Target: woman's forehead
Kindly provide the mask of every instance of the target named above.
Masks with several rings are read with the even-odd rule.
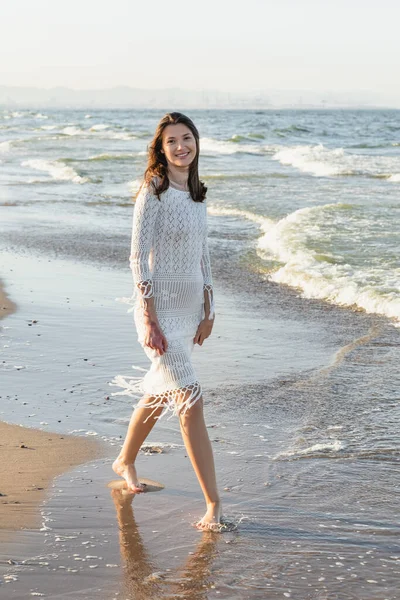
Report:
[[[177,123],[179,124],[174,124],[166,125],[168,126],[164,129],[163,136],[164,139],[171,137],[177,137],[182,136],[188,133],[191,133],[191,131],[186,125],[182,123]]]

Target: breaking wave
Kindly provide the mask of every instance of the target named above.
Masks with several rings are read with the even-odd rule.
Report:
[[[318,177],[347,176],[353,176],[357,175],[364,176],[384,178],[391,182],[397,182],[398,158],[389,156],[374,156],[366,154],[354,154],[347,152],[342,148],[329,149],[320,144],[316,145],[304,145],[281,148],[273,155],[272,159],[277,161],[286,166],[291,166],[302,172],[311,174]]]
[[[21,165],[40,171],[47,172],[53,179],[58,180],[69,181],[81,184],[89,182],[89,178],[80,176],[73,168],[60,161],[50,161],[42,159],[31,159],[22,162]]]
[[[283,265],[269,273],[268,279],[300,290],[303,297],[323,300],[341,306],[362,309],[369,313],[376,313],[400,321],[400,269],[394,270],[384,265],[363,263],[362,265],[350,264],[341,256],[327,249],[329,240],[340,231],[344,231],[343,223],[348,229],[351,225],[351,204],[335,203],[311,207],[302,208],[277,221],[248,211],[231,208],[208,207],[209,215],[227,215],[247,219],[259,225],[262,233],[257,242],[257,252],[261,259],[280,263]],[[356,236],[357,222],[353,223],[354,230],[353,235]],[[347,229],[346,235],[352,235]]]

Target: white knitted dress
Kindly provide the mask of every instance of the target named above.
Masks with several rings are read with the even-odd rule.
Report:
[[[191,355],[194,345],[193,340],[200,322],[204,316],[204,290],[208,291],[210,302],[210,318],[214,317],[212,281],[207,239],[207,225],[206,202],[194,202],[189,193],[170,187],[157,198],[151,186],[143,186],[136,200],[134,208],[130,262],[136,293],[134,316],[139,340],[152,363],[149,371],[142,377],[119,378],[115,383],[126,388],[131,395],[143,394],[154,398],[145,406],[151,409],[148,419],[160,405],[165,408],[160,417],[170,410],[175,415],[181,410],[186,411],[201,397],[202,391],[191,361]],[[160,357],[155,350],[144,346],[145,335],[143,298],[154,297],[154,303],[160,327],[168,342],[168,350]],[[136,405],[143,406],[143,400]],[[181,403],[175,402],[178,396]]]

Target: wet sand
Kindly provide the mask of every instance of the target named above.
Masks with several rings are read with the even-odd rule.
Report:
[[[38,528],[41,524],[39,508],[46,496],[48,486],[56,476],[80,464],[93,459],[104,453],[99,443],[93,440],[41,431],[0,422],[0,529],[15,530],[25,528]]]
[[[15,530],[29,527],[34,528],[40,526],[40,518],[39,507],[46,495],[47,489],[54,478],[65,471],[105,453],[100,444],[96,441],[52,433],[0,422],[0,449],[1,453],[0,470],[0,529]],[[4,319],[17,311],[17,305],[9,298],[0,281],[0,319]]]
[[[2,283],[0,279],[0,320],[15,312],[17,308],[16,304],[8,297],[4,289],[4,288]]]

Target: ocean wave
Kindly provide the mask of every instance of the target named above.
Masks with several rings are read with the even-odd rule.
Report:
[[[271,178],[285,179],[289,178],[289,175],[282,173],[277,173],[271,172],[267,173],[261,172],[250,172],[246,173],[218,173],[206,174],[201,178],[207,181],[220,180],[244,180],[261,179],[265,180]]]
[[[345,176],[363,176],[386,179],[393,181],[397,181],[396,169],[398,169],[399,159],[393,156],[380,156],[364,154],[360,155],[347,152],[342,148],[329,149],[320,144],[314,146],[306,145],[287,147],[281,148],[273,155],[272,159],[277,161],[286,166],[291,166],[302,172],[311,174],[318,177]]]
[[[262,233],[257,242],[257,253],[262,260],[272,261],[283,265],[268,275],[268,280],[300,290],[303,298],[318,299],[341,306],[362,309],[369,313],[376,313],[400,321],[400,296],[398,292],[400,285],[400,273],[383,265],[358,267],[347,263],[341,257],[315,247],[318,243],[325,244],[330,235],[343,229],[345,224],[350,236],[352,206],[344,203],[334,203],[299,209],[278,221],[244,210],[211,206],[207,209],[210,215],[227,215],[247,219],[259,225]],[[312,240],[314,248],[308,243]],[[355,227],[359,228],[359,223],[355,223]],[[355,229],[354,236],[358,236]]]
[[[348,165],[343,164],[344,148],[339,148],[332,150],[326,149],[322,144],[315,146],[302,146],[290,147],[279,150],[271,159],[279,161],[283,165],[287,165],[292,166],[306,173],[311,173],[316,176],[329,176],[349,174],[353,174],[353,170],[349,169]]]
[[[261,215],[247,211],[233,208],[225,207],[219,207],[211,205],[207,208],[208,214],[214,216],[232,216],[246,219],[251,221],[259,225],[261,230],[266,233],[272,229],[275,225],[275,222],[273,220]]]
[[[109,128],[109,125],[102,123],[94,125],[91,128],[90,126],[90,131],[101,131]]]
[[[388,181],[398,183],[400,183],[400,173],[398,174],[393,174],[388,177]]]
[[[92,126],[88,129],[84,129],[73,125],[67,126],[62,129],[60,133],[64,135],[71,136],[94,136],[99,137],[103,139],[116,139],[129,141],[138,138],[135,134],[129,132],[123,131],[115,131],[109,128],[109,126],[105,124],[100,124]]]
[[[0,142],[0,153],[5,153],[9,152],[11,148],[12,140],[5,140],[7,141]]]
[[[277,128],[273,129],[273,133],[281,137],[286,137],[287,134],[298,133],[311,133],[311,131],[305,127],[296,125],[292,125],[282,128]]]
[[[85,130],[83,130],[74,126],[65,126],[61,131],[62,134],[70,136],[74,136],[81,135],[85,133]]]
[[[126,132],[116,132],[110,131],[108,136],[107,134],[107,139],[116,139],[125,140],[127,141],[137,139],[135,138],[139,137],[132,133]]]
[[[306,448],[288,450],[280,453],[274,457],[274,460],[293,460],[303,458],[341,458],[341,452],[345,446],[343,442],[339,440],[331,440],[333,441],[320,442]]]
[[[49,173],[54,180],[63,180],[81,184],[89,182],[89,178],[80,176],[73,168],[60,161],[50,161],[42,159],[30,159],[21,163],[22,166],[26,166],[37,170]]]
[[[86,160],[93,161],[119,161],[132,160],[142,153],[135,153],[113,154],[109,154],[105,153],[91,156]]]
[[[329,223],[332,231],[336,230],[335,223],[335,212],[338,219],[338,226],[342,227],[341,222],[342,218],[349,225],[348,216],[343,217],[343,211],[349,211],[349,205],[337,203],[314,207],[302,208],[290,214],[279,222],[259,239],[258,247],[260,255],[268,258],[272,256],[285,265],[269,275],[269,280],[301,290],[303,297],[323,300],[340,306],[357,307],[369,313],[381,314],[391,318],[400,319],[400,298],[398,293],[386,290],[394,288],[395,273],[384,268],[368,266],[358,268],[344,262],[334,255],[322,254],[306,245],[309,239],[317,240],[319,235],[323,240],[326,235],[326,224]]]
[[[227,141],[219,140],[212,138],[200,138],[200,144],[202,155],[226,155],[239,153],[252,154],[265,154],[268,149],[269,148],[264,146],[251,144],[232,143],[233,140]]]
[[[127,185],[129,190],[132,195],[136,195],[136,194],[138,191],[142,182],[142,178],[138,178],[127,182]]]
[[[265,139],[265,138],[264,134],[256,133],[249,133],[245,135],[243,134],[235,134],[233,135],[227,140],[228,142],[237,143],[249,141],[254,142],[254,140],[260,140]]]

